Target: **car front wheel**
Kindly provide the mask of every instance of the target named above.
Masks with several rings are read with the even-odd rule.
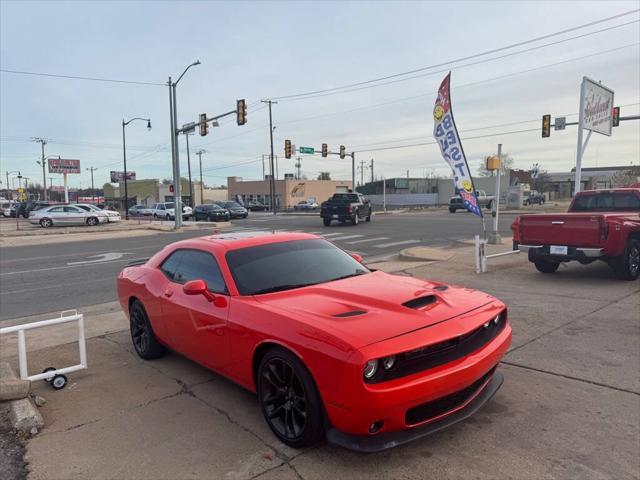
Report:
[[[86,224],[89,226],[96,226],[99,222],[98,223],[98,218],[94,217],[90,217],[86,220]]]
[[[40,220],[40,225],[44,228],[48,228],[52,226],[53,224],[50,218],[44,218]]]
[[[324,436],[323,419],[323,411],[320,398],[315,383],[305,365],[292,353],[282,348],[274,348],[269,350],[260,362],[257,381],[258,398],[264,417],[273,433],[285,444],[294,448],[301,448],[313,445],[321,440]]]
[[[153,331],[145,310],[141,303],[135,300],[130,309],[130,331],[133,344],[137,354],[142,358],[146,360],[154,359],[163,356],[166,351],[165,347],[158,342]]]

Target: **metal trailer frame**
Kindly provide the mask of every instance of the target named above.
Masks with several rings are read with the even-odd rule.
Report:
[[[0,328],[0,335],[18,332],[18,351],[20,375],[20,379],[33,381],[40,380],[50,381],[57,375],[62,375],[80,370],[87,369],[86,342],[84,328],[84,321],[83,314],[76,311],[78,310],[68,310],[61,312],[60,318],[34,322],[15,326]],[[56,368],[39,374],[28,376],[28,370],[25,331],[70,322],[77,322],[78,326],[78,338],[80,362],[79,364],[63,368]],[[65,316],[65,313],[72,313],[71,315]]]

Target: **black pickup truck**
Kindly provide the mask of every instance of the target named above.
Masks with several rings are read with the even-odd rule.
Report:
[[[336,193],[328,200],[322,203],[320,215],[325,226],[329,226],[332,220],[337,220],[343,223],[348,221],[357,226],[360,220],[371,221],[372,209],[370,201],[365,198],[362,194],[356,193]]]

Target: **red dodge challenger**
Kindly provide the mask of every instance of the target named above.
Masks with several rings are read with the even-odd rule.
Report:
[[[133,345],[142,359],[154,359],[172,349],[256,393],[268,426],[282,442],[295,448],[308,446],[323,439],[352,450],[374,453],[422,437],[469,417],[493,396],[504,380],[496,368],[511,342],[511,331],[504,303],[487,294],[469,289],[368,269],[357,255],[348,253],[312,234],[247,232],[212,235],[173,243],[149,259],[127,265],[117,277],[119,301],[129,317]]]

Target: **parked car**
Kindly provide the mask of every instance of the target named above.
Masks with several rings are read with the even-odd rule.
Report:
[[[310,200],[306,200],[298,203],[299,204],[294,205],[294,210],[315,210],[318,208],[318,204],[314,201]]]
[[[158,218],[167,220],[171,220],[175,219],[175,202],[162,202],[160,203],[156,203],[151,209],[151,213],[154,218]],[[183,206],[183,219],[188,219],[192,215],[192,211],[191,207],[187,206]]]
[[[219,201],[215,203],[219,206],[229,211],[231,219],[240,218],[248,218],[248,210],[235,201]]]
[[[105,213],[107,215],[107,219],[109,223],[115,223],[120,221],[121,219],[120,213],[116,211],[104,210],[100,208],[93,204],[76,204],[74,205],[86,211],[96,211]]]
[[[202,204],[195,207],[193,211],[193,217],[195,221],[229,221],[230,217],[230,213],[227,209],[223,208],[216,204]]]
[[[320,215],[323,220],[324,226],[329,226],[333,220],[337,220],[343,223],[348,222],[356,226],[362,218],[367,222],[371,221],[372,213],[372,207],[370,202],[361,193],[335,193],[330,199],[322,203]]]
[[[269,206],[257,201],[251,201],[246,204],[246,208],[250,211],[268,211],[270,207]]]
[[[144,205],[136,205],[134,206],[129,208],[129,216],[137,217],[142,216],[150,216],[154,213],[153,212],[151,208]]]
[[[118,299],[129,320],[132,343],[137,354],[146,361],[160,357],[170,348],[256,393],[265,420],[276,437],[292,448],[305,448],[325,438],[331,443],[362,452],[377,452],[423,437],[469,417],[491,398],[504,381],[498,367],[512,340],[505,304],[481,291],[367,269],[358,255],[347,253],[319,236],[303,233],[247,232],[241,236],[232,233],[185,240],[169,245],[151,258],[126,266],[117,277]]]
[[[575,195],[566,214],[523,215],[516,218],[512,227],[516,234],[519,250],[528,254],[528,258],[541,273],[555,273],[561,263],[575,260],[583,264],[588,264],[600,259],[609,264],[619,278],[626,280],[636,280],[640,274],[640,187],[622,189],[582,191]]]
[[[29,200],[28,201],[15,203],[10,209],[10,216],[15,218],[17,216],[21,216],[26,219],[29,218],[30,212],[44,207],[51,206],[50,202]]]
[[[4,199],[0,200],[0,215],[6,217],[10,217],[11,215],[11,209],[14,204],[14,200],[7,200]]]
[[[539,192],[535,191],[524,191],[523,194],[523,206],[527,206],[535,204],[543,205],[545,202],[545,198],[543,194]]]
[[[490,211],[496,196],[487,195],[485,191],[481,190],[476,191],[478,202],[480,208],[484,207]],[[458,210],[466,210],[462,198],[459,194],[457,194],[450,198],[449,205],[449,212],[454,213]]]
[[[93,226],[108,222],[107,214],[103,211],[97,211],[93,210],[87,211],[75,205],[54,205],[56,206],[44,207],[30,212],[29,222],[34,225],[39,225],[45,228],[53,226],[86,225]]]

